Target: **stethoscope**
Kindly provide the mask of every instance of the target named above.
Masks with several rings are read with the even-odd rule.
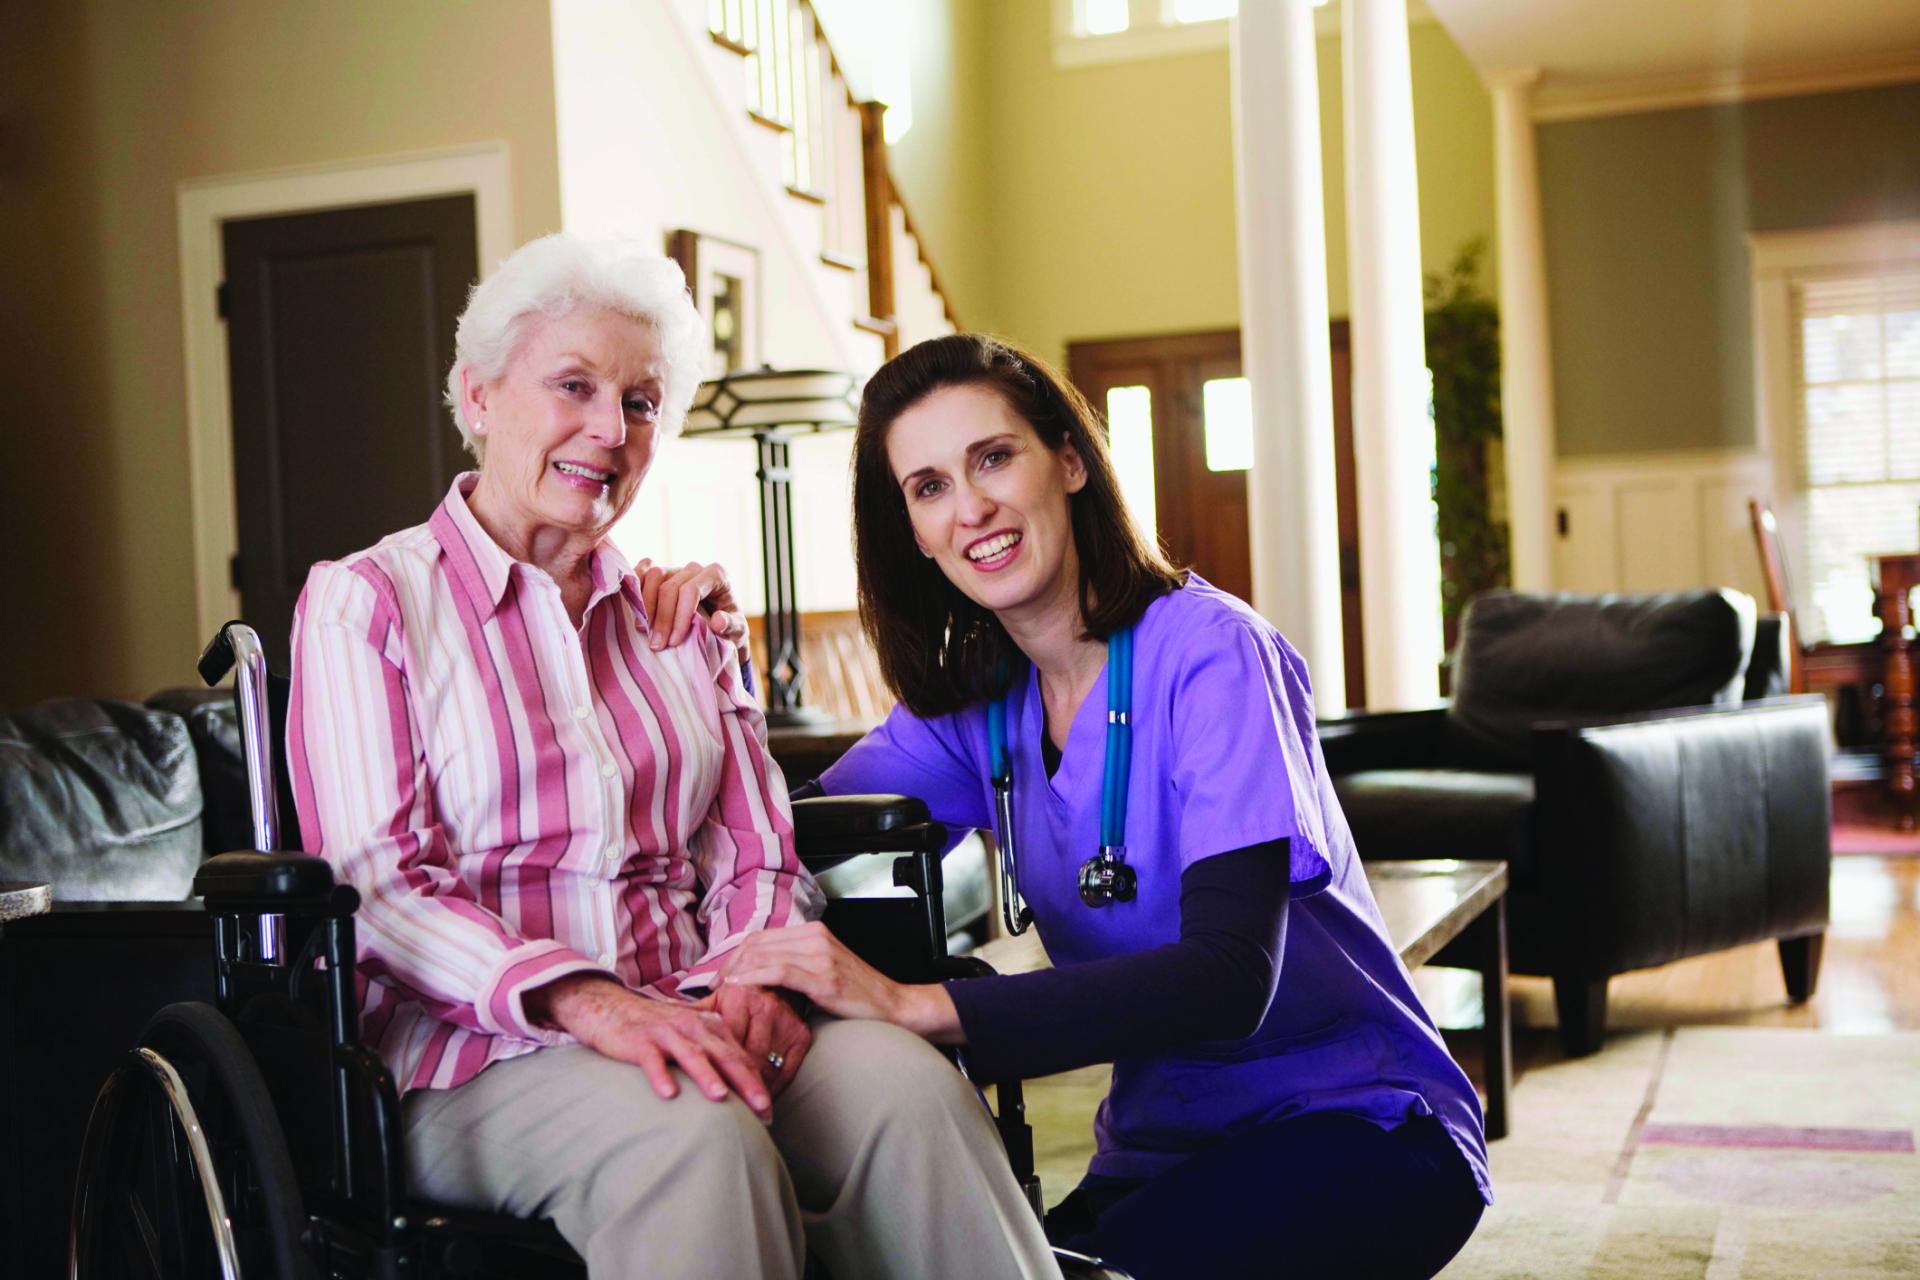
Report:
[[[1113,633],[1108,640],[1108,704],[1104,775],[1102,789],[1101,842],[1098,853],[1081,864],[1078,875],[1079,897],[1091,909],[1134,900],[1136,893],[1136,873],[1125,861],[1125,832],[1131,746],[1130,719],[1133,634],[1131,627]],[[1000,881],[1003,920],[1010,934],[1021,934],[1031,925],[1032,913],[1018,891],[1016,835],[1012,804],[1012,770],[1006,735],[1007,704],[1015,694],[1010,690],[987,706],[988,743],[998,820]]]

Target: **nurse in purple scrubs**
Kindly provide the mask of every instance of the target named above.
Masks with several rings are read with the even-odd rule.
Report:
[[[1096,1120],[1097,1151],[1085,1180],[1046,1219],[1055,1243],[1105,1257],[1145,1279],[1202,1275],[1432,1276],[1463,1246],[1490,1198],[1481,1112],[1473,1089],[1445,1048],[1389,942],[1317,748],[1309,673],[1290,644],[1245,603],[1168,564],[1140,534],[1124,506],[1100,425],[1084,399],[1047,365],[1003,341],[963,334],[924,342],[885,365],[866,387],[855,448],[855,531],[861,611],[899,708],[816,783],[823,792],[919,795],[949,827],[992,829],[1017,851],[1017,888],[1056,968],[924,987],[893,984],[816,926],[760,933],[740,948],[730,979],[799,991],[837,1015],[891,1020],[941,1044],[964,1044],[979,1074],[1032,1076],[1110,1061],[1113,1082]]]

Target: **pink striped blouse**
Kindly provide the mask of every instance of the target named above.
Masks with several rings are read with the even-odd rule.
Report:
[[[303,841],[362,895],[357,927],[362,1036],[382,1054],[402,1090],[464,1084],[489,1064],[571,1039],[527,1020],[524,993],[570,972],[607,972],[633,990],[673,1000],[702,994],[722,957],[750,932],[817,918],[823,898],[795,855],[785,783],[765,749],[764,720],[742,681],[736,653],[699,626],[683,644],[653,652],[635,574],[610,544],[595,552],[591,601],[576,632],[551,577],[511,558],[480,528],[464,501],[477,476],[462,475],[427,524],[394,534],[369,550],[313,567],[295,617],[289,755]]]

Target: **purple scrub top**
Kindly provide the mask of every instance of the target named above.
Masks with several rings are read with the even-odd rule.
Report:
[[[1483,1196],[1491,1203],[1481,1111],[1476,1094],[1436,1032],[1386,934],[1320,753],[1305,662],[1282,636],[1246,604],[1190,574],[1187,586],[1155,600],[1136,626],[1132,699],[1133,741],[1125,847],[1139,880],[1136,901],[1090,910],[1077,898],[1077,867],[1098,849],[1107,703],[1104,673],[1076,713],[1057,772],[1048,778],[1039,748],[1046,724],[1035,670],[1010,700],[1007,719],[1022,891],[1052,962],[1064,966],[1178,942],[1181,872],[1199,859],[1283,838],[1289,841],[1292,886],[1282,967],[1275,997],[1257,1032],[1244,1041],[1206,1043],[1114,1063],[1110,1090],[1098,1113],[1092,1174],[1150,1178],[1228,1136],[1268,1122],[1319,1112],[1353,1114],[1390,1129],[1415,1116],[1436,1115],[1469,1163]],[[925,720],[898,708],[819,779],[829,794],[898,793],[919,796],[948,827],[992,829],[994,814],[984,705]]]

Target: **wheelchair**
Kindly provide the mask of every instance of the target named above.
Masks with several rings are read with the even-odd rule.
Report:
[[[193,885],[213,921],[214,1001],[173,1003],[159,1010],[96,1095],[81,1154],[68,1240],[71,1280],[154,1280],[207,1276],[230,1280],[430,1280],[556,1280],[585,1277],[585,1265],[549,1221],[528,1221],[432,1203],[409,1194],[399,1092],[382,1059],[358,1039],[353,887],[335,883],[327,862],[301,853],[288,780],[281,758],[288,681],[271,673],[253,629],[235,621],[220,630],[200,658],[199,673],[212,686],[233,670],[256,849],[213,856],[201,866]],[[897,981],[931,981],[993,972],[982,960],[948,955],[940,860],[948,835],[919,801],[902,797],[821,797],[793,802],[801,861],[815,873],[862,854],[893,855],[893,881],[911,895],[834,900],[826,922],[847,944]],[[1017,1178],[1037,1214],[1042,1206],[1019,1080],[991,1082],[998,1106],[994,1119]],[[1055,1250],[1065,1274],[1090,1280],[1128,1280],[1125,1273],[1087,1256]]]

